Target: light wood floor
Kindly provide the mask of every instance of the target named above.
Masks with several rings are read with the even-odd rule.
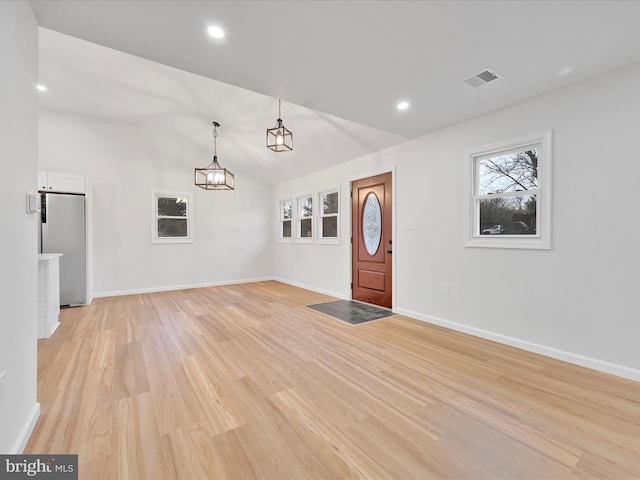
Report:
[[[39,341],[38,396],[43,411],[25,453],[79,453],[80,479],[329,479],[352,478],[385,479],[640,479],[640,384],[634,383],[399,316],[354,327],[311,310],[304,306],[335,299],[275,282],[261,283],[97,299],[91,306],[62,311],[61,325],[51,339]]]

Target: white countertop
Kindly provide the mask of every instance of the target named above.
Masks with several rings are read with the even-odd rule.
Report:
[[[43,254],[38,254],[38,261],[48,261],[63,256],[63,254],[61,253],[45,253]]]

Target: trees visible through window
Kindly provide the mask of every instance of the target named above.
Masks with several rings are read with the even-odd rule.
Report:
[[[289,199],[281,200],[277,203],[278,213],[278,242],[285,242],[331,244],[339,244],[340,240],[340,188],[337,186],[316,191],[312,194],[297,195],[293,197],[295,201]]]
[[[467,245],[513,248],[550,248],[550,173],[551,161],[550,132],[476,149],[469,153],[467,161],[467,212],[466,219]]]
[[[313,195],[305,195],[297,198],[297,234],[296,238],[300,240],[312,241],[313,237]]]
[[[153,193],[152,198],[153,226],[152,231],[152,243],[188,243],[192,242],[191,231],[191,207],[192,203],[190,194],[169,194]]]
[[[317,241],[320,243],[337,243],[339,239],[339,189],[331,189],[318,192],[318,206],[319,210],[318,217],[318,228]]]
[[[536,234],[537,230],[538,164],[538,151],[534,148],[514,152],[503,155],[477,160],[478,178],[479,220],[480,235],[525,235]]]
[[[293,213],[292,202],[289,198],[288,200],[284,200],[279,203],[279,218],[280,220],[279,237],[282,240],[292,240],[292,231]]]

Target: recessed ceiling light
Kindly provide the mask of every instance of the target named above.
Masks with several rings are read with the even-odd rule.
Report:
[[[214,38],[219,39],[224,37],[224,32],[220,27],[214,26],[210,26],[207,31],[209,35],[213,37]]]
[[[37,90],[38,90],[43,92],[47,90],[47,87],[41,84],[39,84],[36,86]]]
[[[398,110],[407,110],[409,107],[410,106],[408,102],[404,101],[400,101],[396,106]]]

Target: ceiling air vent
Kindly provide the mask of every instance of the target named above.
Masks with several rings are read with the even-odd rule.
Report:
[[[498,74],[486,68],[485,70],[463,80],[464,83],[472,87],[476,88],[485,84],[493,81],[499,78]]]

